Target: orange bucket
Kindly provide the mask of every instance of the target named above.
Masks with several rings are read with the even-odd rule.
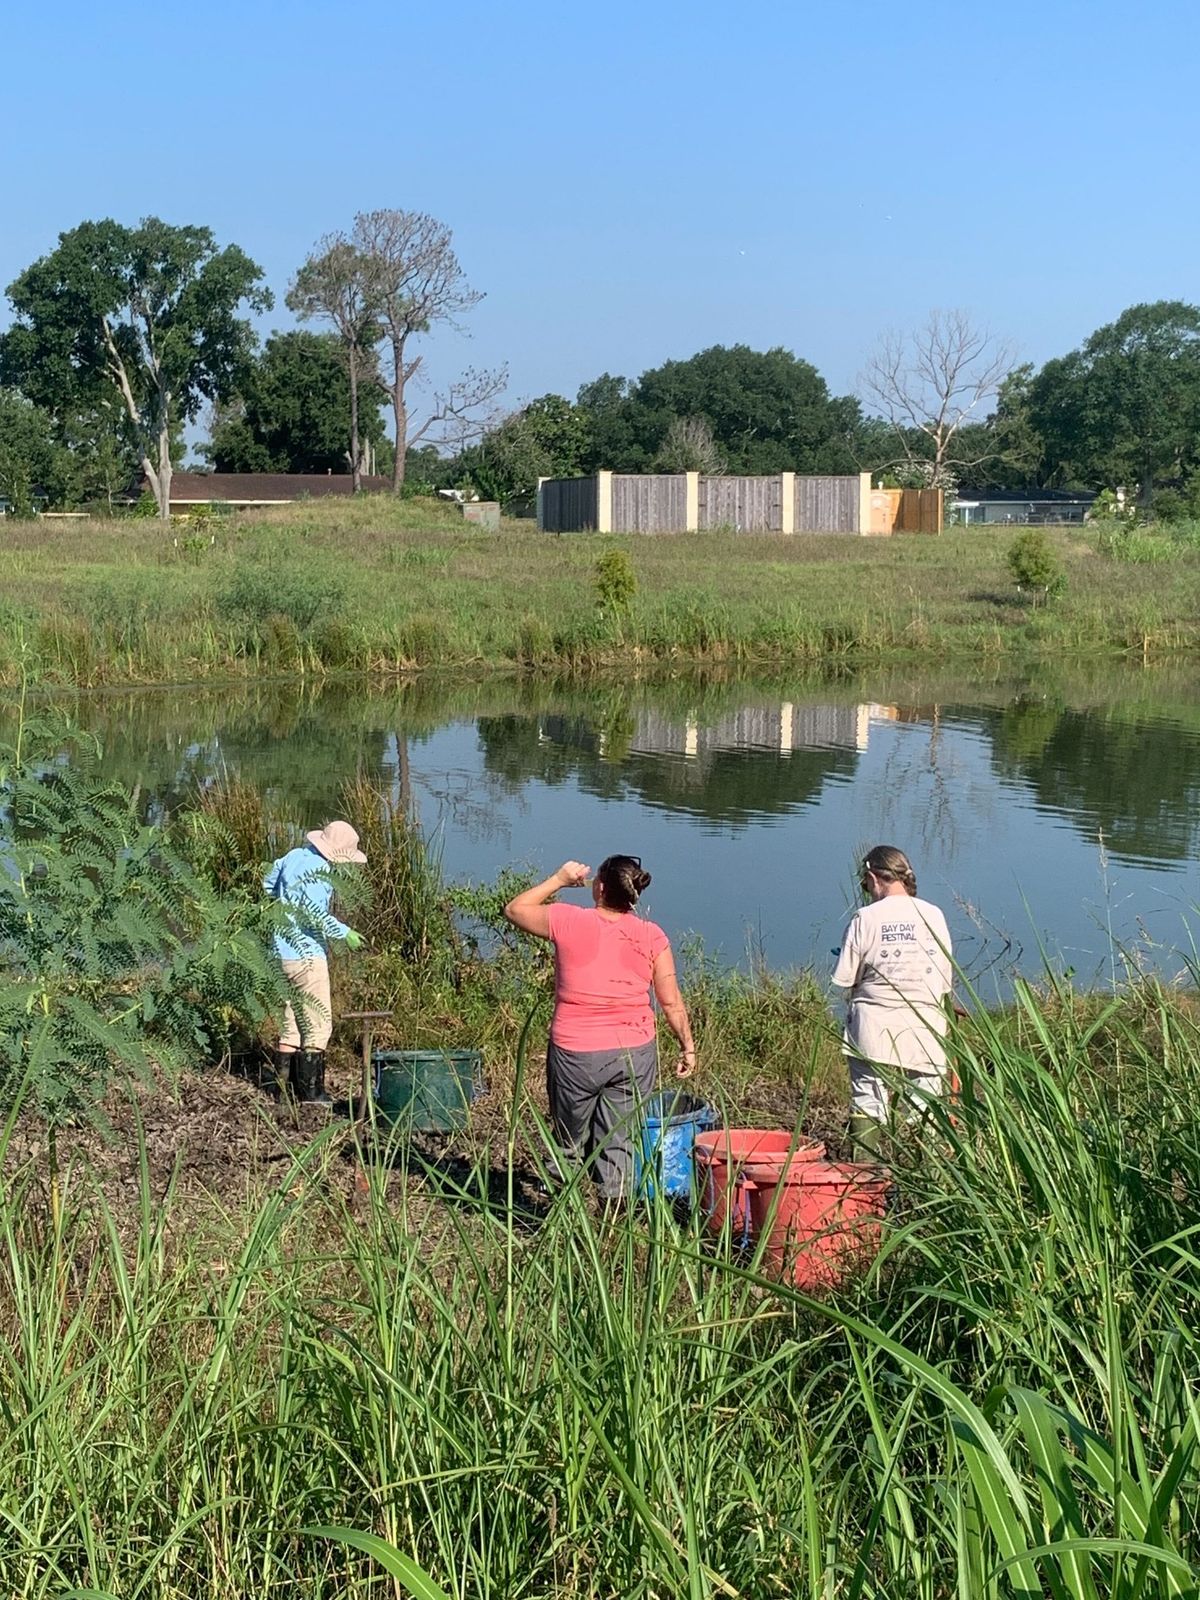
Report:
[[[889,1183],[873,1166],[819,1161],[774,1162],[753,1160],[746,1167],[751,1227],[755,1236],[766,1235],[766,1262],[773,1273],[806,1290],[825,1289],[837,1285],[853,1267],[870,1259],[878,1252]]]
[[[693,1153],[697,1174],[696,1192],[704,1204],[709,1228],[718,1235],[728,1228],[733,1243],[744,1248],[750,1241],[752,1224],[749,1197],[754,1185],[748,1174],[748,1162],[757,1161],[778,1172],[789,1157],[798,1164],[823,1160],[826,1147],[818,1141],[799,1138],[785,1131],[754,1129],[722,1129],[696,1136]]]

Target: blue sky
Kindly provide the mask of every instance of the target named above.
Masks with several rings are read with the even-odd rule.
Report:
[[[53,245],[58,232],[89,216],[205,223],[260,261],[279,300],[309,245],[363,209],[392,205],[429,210],[452,226],[463,265],[487,298],[470,319],[471,339],[440,338],[429,346],[432,376],[508,361],[513,402],[551,390],[569,394],[604,369],[629,375],[715,343],[783,344],[817,365],[838,393],[849,389],[880,331],[918,323],[933,306],[963,306],[1034,362],[1064,351],[1138,299],[1200,299],[1200,208],[1197,204],[1199,9],[1191,0],[1010,0],[1006,5],[846,3],[679,4],[672,0],[553,5],[540,0],[424,6],[368,0],[139,5],[65,1],[9,7],[3,23],[5,137],[0,152],[0,285]],[[281,303],[265,327],[290,325]]]

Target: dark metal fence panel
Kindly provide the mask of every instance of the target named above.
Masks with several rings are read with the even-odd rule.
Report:
[[[598,519],[598,478],[592,476],[587,478],[549,479],[543,482],[540,489],[541,505],[540,528],[550,532],[570,532],[595,530]]]

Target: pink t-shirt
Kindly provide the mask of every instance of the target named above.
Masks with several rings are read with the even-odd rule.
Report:
[[[657,1031],[649,997],[654,961],[670,944],[662,928],[629,912],[614,918],[603,916],[597,909],[559,903],[549,907],[549,927],[556,958],[556,1000],[550,1038],[562,1048],[583,1051],[634,1048],[651,1040]]]

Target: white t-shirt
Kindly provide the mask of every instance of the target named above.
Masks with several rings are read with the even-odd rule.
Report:
[[[932,903],[907,895],[887,895],[855,912],[848,926],[832,981],[849,992],[846,1043],[847,1052],[864,1059],[916,1070],[945,1061],[942,1043],[949,1022],[943,1003],[952,986],[951,940],[943,912]]]

